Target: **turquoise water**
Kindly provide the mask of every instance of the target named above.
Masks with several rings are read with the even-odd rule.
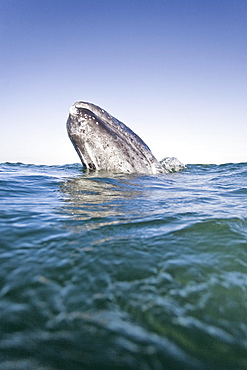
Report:
[[[247,194],[247,164],[205,165],[191,165],[179,173],[159,175],[110,175],[106,173],[85,173],[79,164],[62,166],[41,166],[5,163],[0,165],[1,220],[0,225],[0,334],[0,368],[7,370],[111,369],[247,369],[247,220],[246,216]]]

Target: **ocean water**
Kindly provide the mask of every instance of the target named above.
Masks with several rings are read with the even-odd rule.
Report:
[[[180,173],[147,176],[134,174],[85,173],[80,164],[60,166],[41,166],[5,163],[0,165],[0,316],[0,368],[5,370],[116,369],[247,369],[247,163],[218,165],[190,165]]]

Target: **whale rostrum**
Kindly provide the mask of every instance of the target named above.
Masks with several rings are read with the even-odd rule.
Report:
[[[156,159],[149,148],[142,139],[123,123],[118,120],[101,108],[91,103],[79,101],[72,105],[69,111],[69,116],[67,122],[67,129],[69,137],[83,165],[90,170],[103,170],[118,173],[131,173],[156,174],[168,172],[172,172],[183,169],[184,165],[175,158],[165,158],[160,162]]]

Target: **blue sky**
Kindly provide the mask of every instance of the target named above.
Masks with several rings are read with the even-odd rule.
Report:
[[[69,108],[75,101],[82,100],[97,104],[125,123],[147,143],[156,157],[175,156],[185,163],[210,163],[247,162],[246,142],[247,136],[247,0],[241,0],[65,0],[1,0],[0,5],[1,91],[0,112],[1,116],[0,161],[46,164],[62,164],[79,162],[77,155],[67,136],[66,123]]]

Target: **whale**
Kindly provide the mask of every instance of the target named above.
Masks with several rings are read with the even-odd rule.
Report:
[[[89,170],[102,170],[117,173],[131,173],[154,174],[160,174],[170,172],[174,172],[185,167],[180,161],[173,157],[171,162],[167,156],[160,162],[155,158],[147,144],[135,133],[130,128],[103,109],[96,105],[88,102],[78,101],[71,106],[69,110],[69,116],[67,120],[67,129],[68,135],[84,167]]]

